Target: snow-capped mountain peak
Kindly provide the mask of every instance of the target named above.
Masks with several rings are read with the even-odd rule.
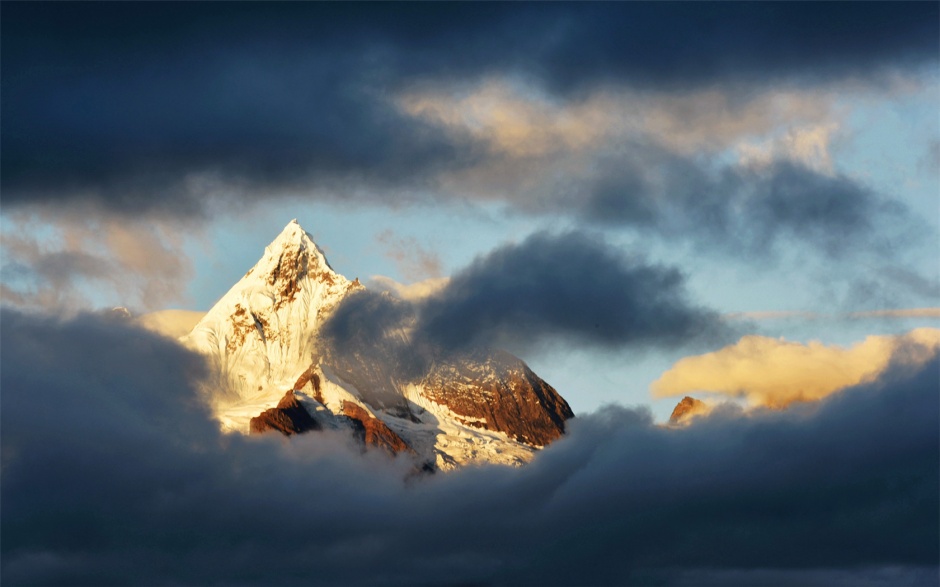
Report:
[[[329,264],[323,252],[297,221],[293,219],[271,243],[265,247],[263,256],[254,267],[250,269],[246,277],[256,272],[267,280],[269,285],[283,284],[285,291],[293,290],[301,280],[309,274],[318,280],[327,282],[346,279],[336,273]],[[290,293],[286,293],[282,302],[290,298]]]
[[[274,429],[288,435],[307,430],[345,427],[356,431],[364,442],[398,453],[403,451],[418,457],[427,466],[445,469],[469,463],[523,464],[535,451],[558,437],[573,414],[564,399],[517,358],[504,353],[485,353],[428,363],[427,372],[398,377],[395,361],[407,358],[384,349],[384,344],[409,345],[406,333],[363,341],[369,348],[342,349],[321,346],[320,328],[348,295],[364,286],[333,271],[322,251],[295,219],[265,248],[261,258],[180,341],[208,358],[213,376],[207,384],[207,394],[223,427],[233,431],[259,433]]]
[[[358,280],[351,282],[331,268],[323,252],[295,219],[265,248],[261,258],[215,305],[183,340],[185,344],[208,356],[219,377],[218,386],[223,393],[217,394],[216,400],[223,403],[266,403],[282,396],[284,392],[310,364],[314,353],[316,332],[332,310],[351,291],[360,287]]]

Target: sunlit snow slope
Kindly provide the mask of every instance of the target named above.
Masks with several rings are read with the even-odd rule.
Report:
[[[329,349],[318,349],[318,331],[344,298],[364,286],[335,273],[313,240],[294,219],[266,249],[260,261],[234,285],[181,342],[207,357],[213,374],[206,386],[214,410],[224,429],[247,433],[250,419],[278,405],[287,391],[294,390],[296,399],[324,429],[351,423],[350,413],[370,431],[377,426],[397,434],[421,460],[443,470],[470,463],[521,464],[529,460],[536,449],[562,434],[565,420],[573,416],[566,402],[518,358],[500,352],[429,365],[427,373],[404,382],[393,376],[394,366],[374,361],[381,351],[339,357]],[[379,419],[386,426],[372,425],[371,418]]]

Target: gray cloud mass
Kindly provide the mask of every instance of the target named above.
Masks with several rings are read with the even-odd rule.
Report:
[[[877,380],[800,409],[747,416],[725,411],[679,431],[653,426],[648,412],[611,406],[573,420],[570,433],[521,469],[487,467],[404,481],[410,464],[358,452],[344,437],[317,433],[292,439],[221,436],[200,402],[192,383],[202,370],[200,361],[172,343],[114,320],[86,314],[68,322],[2,311],[2,349],[2,532],[0,576],[4,585],[227,585],[394,584],[479,585],[670,585],[775,583],[828,584],[836,578],[854,584],[936,584],[940,538],[936,521],[940,515],[938,359],[916,371],[898,366]]]
[[[693,306],[683,291],[683,275],[676,269],[648,263],[640,258],[630,258],[605,242],[582,232],[570,232],[562,234],[536,233],[518,244],[501,247],[478,259],[453,277],[441,292],[428,298],[419,311],[418,330],[436,344],[451,348],[504,342],[517,347],[532,346],[549,337],[564,337],[570,342],[612,347],[646,344],[672,346],[720,338],[727,333],[717,313]]]
[[[205,211],[205,199],[219,191],[249,200],[298,188],[328,190],[354,179],[387,190],[400,185],[423,187],[436,172],[467,168],[482,157],[482,146],[469,136],[446,132],[399,112],[388,100],[399,90],[434,81],[472,81],[495,75],[520,76],[567,100],[608,84],[682,91],[725,83],[746,87],[780,82],[807,84],[857,77],[875,83],[896,71],[913,71],[936,63],[937,7],[930,3],[873,3],[806,6],[784,3],[645,6],[641,4],[553,5],[499,4],[471,6],[288,4],[247,5],[115,4],[12,4],[4,10],[2,45],[2,186],[6,205],[87,200],[127,215],[144,211],[185,216]]]
[[[630,257],[598,238],[580,231],[557,234],[538,232],[517,243],[504,245],[479,258],[453,276],[440,291],[418,300],[399,300],[381,292],[360,291],[346,299],[323,325],[320,334],[327,354],[372,356],[374,361],[396,365],[400,376],[407,378],[422,374],[434,358],[501,347],[516,353],[536,351],[548,346],[592,347],[611,350],[708,345],[730,340],[734,332],[715,311],[693,305],[684,291],[684,275],[676,269],[647,262],[638,256]]]
[[[715,172],[688,159],[648,147],[645,153],[635,152],[605,162],[606,171],[594,179],[541,205],[570,211],[597,225],[634,227],[674,239],[685,239],[700,249],[742,253],[763,259],[785,243],[801,242],[830,257],[838,257],[853,251],[867,251],[883,258],[917,240],[916,232],[925,230],[902,204],[847,176],[822,174],[796,163],[781,161],[763,169],[726,166]],[[910,231],[906,236],[898,235],[895,226],[901,226]]]
[[[54,210],[61,216],[141,219],[196,224],[280,198],[370,206],[477,201],[572,224],[634,233],[734,259],[770,261],[777,251],[794,249],[821,257],[828,277],[833,259],[854,261],[842,267],[911,266],[905,255],[930,244],[927,228],[894,193],[879,193],[860,178],[799,165],[771,146],[750,145],[771,159],[763,170],[719,162],[714,152],[734,148],[731,136],[767,133],[805,109],[815,124],[825,123],[813,96],[860,89],[885,96],[896,79],[911,80],[937,64],[938,8],[934,3],[765,3],[753,4],[640,3],[435,5],[278,3],[258,5],[9,3],[1,20],[0,182],[6,211]],[[517,108],[494,113],[505,145],[474,126],[472,101],[463,124],[434,118],[435,108],[422,112],[421,96],[450,98],[487,85],[519,87]],[[642,134],[599,132],[617,121],[592,118],[591,105],[607,109],[606,94],[628,111],[632,100],[656,102]],[[541,96],[557,132],[530,136],[511,157],[516,123],[526,123],[526,97]],[[5,273],[21,269],[17,284],[3,284],[10,300],[31,303],[33,283],[44,284],[44,269],[27,258],[15,258]],[[927,303],[921,290],[879,279],[863,287],[885,292],[902,305]],[[152,308],[180,289],[147,281],[140,304]],[[585,139],[564,121],[575,110],[591,121]],[[101,278],[71,259],[73,282],[102,282]],[[781,91],[796,99],[781,115],[767,98]],[[435,270],[433,255],[411,271]],[[537,132],[544,120],[535,116],[523,130]],[[40,306],[59,302],[66,295],[46,295]],[[164,276],[177,280],[187,272],[170,268]],[[710,133],[725,137],[712,145]]]

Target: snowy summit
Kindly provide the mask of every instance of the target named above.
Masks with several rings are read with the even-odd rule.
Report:
[[[517,358],[502,352],[432,363],[424,373],[405,381],[392,375],[395,366],[374,361],[384,353],[370,351],[366,360],[359,352],[343,356],[321,347],[320,328],[347,297],[365,288],[356,280],[351,281],[332,270],[323,252],[295,219],[264,250],[262,257],[181,340],[188,347],[208,357],[212,376],[206,385],[211,404],[224,429],[241,433],[275,430],[288,435],[315,429],[349,427],[364,441],[395,453],[407,451],[432,468],[449,469],[469,463],[523,464],[540,448],[563,433],[565,420],[574,416],[564,399]]]

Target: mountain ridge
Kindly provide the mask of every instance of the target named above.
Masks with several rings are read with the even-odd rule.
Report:
[[[207,358],[211,375],[204,388],[222,428],[240,433],[274,431],[289,435],[322,428],[348,428],[364,442],[395,454],[406,452],[442,471],[469,464],[497,463],[519,465],[529,461],[535,451],[563,435],[566,421],[574,416],[566,401],[520,359],[502,351],[479,351],[475,354],[435,359],[413,376],[403,376],[394,362],[410,351],[407,332],[397,331],[370,338],[362,350],[340,352],[326,346],[321,329],[340,305],[365,288],[357,279],[352,281],[334,271],[320,248],[295,219],[265,248],[260,260],[232,286],[181,341]],[[395,344],[394,352],[381,350],[387,344]],[[298,410],[305,410],[310,422]]]

